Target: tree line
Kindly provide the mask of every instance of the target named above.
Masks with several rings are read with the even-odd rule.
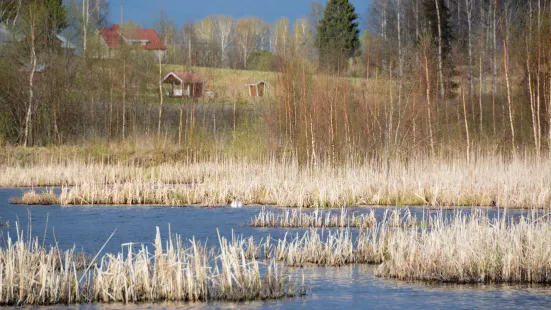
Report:
[[[128,47],[123,47],[118,59],[101,59],[93,55],[101,44],[96,29],[108,26],[109,2],[102,0],[3,0],[0,4],[2,26],[14,32],[14,44],[1,47],[0,135],[4,141],[25,145],[76,142],[94,137],[104,140],[123,140],[142,134],[175,140],[180,144],[191,136],[235,143],[240,122],[257,141],[267,141],[265,148],[273,152],[290,152],[312,164],[322,160],[338,161],[357,156],[393,157],[416,154],[441,155],[464,153],[467,159],[480,153],[520,154],[531,153],[540,156],[551,151],[551,75],[550,60],[551,0],[373,0],[369,10],[361,15],[348,0],[331,0],[324,4],[312,3],[310,15],[292,22],[283,17],[272,24],[255,17],[210,16],[198,21],[176,21],[163,12],[154,17],[155,28],[167,46],[167,60],[187,71],[200,67],[277,71],[276,83],[272,87],[275,96],[253,109],[230,98],[219,99],[221,105],[204,106],[194,101],[165,101],[159,81],[165,64],[158,63]],[[76,52],[68,52],[55,37],[60,34],[71,39]],[[130,21],[124,21],[123,29],[140,27]],[[200,123],[204,132],[192,134]],[[363,21],[364,29],[360,29],[359,20]]]
[[[368,16],[369,31],[364,34],[363,56],[366,63],[366,79],[384,72],[395,77],[399,84],[397,98],[402,101],[404,87],[415,87],[419,93],[425,92],[426,115],[431,152],[436,152],[438,141],[461,140],[468,154],[473,147],[480,148],[490,145],[515,153],[519,148],[540,154],[546,147],[551,153],[551,114],[549,62],[549,43],[551,2],[543,0],[375,0]],[[463,138],[457,139],[461,131]]]

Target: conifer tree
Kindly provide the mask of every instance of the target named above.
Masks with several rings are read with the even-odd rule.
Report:
[[[440,18],[442,37],[442,47],[443,57],[445,61],[449,55],[451,51],[451,42],[453,39],[453,35],[452,30],[450,24],[450,13],[445,1],[443,0],[425,0],[424,5],[424,12],[425,18],[428,23],[430,32],[434,40],[434,42],[438,42],[439,30],[438,32],[439,21],[438,16],[438,12],[435,1],[438,1],[438,7],[440,10]]]
[[[354,6],[347,0],[329,0],[323,14],[323,18],[319,21],[316,43],[319,50],[320,60],[320,66],[333,70],[343,68],[348,58],[354,56],[360,45],[359,38],[359,25],[357,21],[358,16],[355,12]]]

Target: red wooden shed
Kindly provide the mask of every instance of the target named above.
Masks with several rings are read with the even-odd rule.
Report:
[[[187,97],[198,98],[203,96],[203,81],[201,77],[196,73],[190,72],[172,71],[167,74],[163,80],[163,83],[167,84],[171,84],[169,91],[169,96],[174,97]]]
[[[263,81],[258,81],[260,82],[255,82],[247,84],[248,89],[249,91],[249,95],[252,97],[261,97],[265,96],[267,83]]]

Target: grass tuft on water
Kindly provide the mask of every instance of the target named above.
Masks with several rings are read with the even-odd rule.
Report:
[[[29,191],[24,193],[22,197],[14,197],[10,198],[9,202],[13,204],[32,205],[59,205],[61,202],[59,197],[55,195],[55,193],[51,190],[39,193],[34,190]]]
[[[127,250],[113,254],[109,253],[89,262],[87,269],[78,268],[80,254],[76,254],[74,249],[62,252],[56,247],[47,248],[39,244],[38,238],[26,240],[18,228],[17,242],[8,237],[5,247],[0,248],[0,305],[38,305],[69,304],[99,302],[117,302],[130,303],[176,301],[240,301],[272,299],[293,296],[297,291],[290,278],[274,260],[261,262],[254,258],[246,259],[245,242],[231,242],[219,235],[219,250],[215,253],[193,238],[187,242],[183,241],[179,235],[173,235],[163,242],[158,227],[152,250],[144,244],[135,244],[129,243],[122,246]]]
[[[418,226],[406,225],[396,225],[395,218],[389,211],[371,228],[360,230],[354,238],[350,229],[323,230],[313,229],[301,235],[297,233],[294,237],[287,234],[275,244],[269,239],[262,243],[263,250],[267,256],[283,262],[287,266],[303,267],[311,264],[319,266],[340,266],[348,264],[381,264],[376,272],[378,276],[396,278],[402,280],[412,280],[460,283],[536,283],[551,284],[551,232],[550,215],[532,211],[528,216],[508,217],[505,213],[493,218],[483,211],[473,210],[469,215],[459,211],[449,216],[439,212],[428,217],[425,225]]]
[[[302,208],[280,212],[269,211],[264,206],[261,211],[249,221],[249,226],[258,228],[263,227],[298,228],[374,228],[377,224],[377,220],[373,208],[368,213],[362,214],[358,214],[352,213],[350,216],[347,209],[341,208],[339,212],[333,212],[330,210],[321,210],[317,208],[313,211],[307,211]],[[389,217],[390,224],[394,227],[409,226],[418,226],[417,217],[407,209],[405,210],[386,210],[384,217]]]

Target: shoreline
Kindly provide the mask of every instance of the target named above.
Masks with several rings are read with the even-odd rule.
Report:
[[[285,209],[296,210],[303,209],[309,211],[319,210],[364,209],[368,210],[373,209],[407,209],[411,208],[418,209],[423,209],[435,211],[444,210],[467,210],[471,209],[488,210],[528,211],[533,210],[548,210],[551,208],[542,208],[502,207],[487,205],[470,206],[468,205],[446,206],[412,205],[397,205],[371,204],[352,205],[344,207],[337,207],[333,206],[329,207],[317,207],[313,206],[307,207],[298,207],[270,204],[254,203],[244,204],[243,208],[260,208],[265,207],[279,209]],[[27,203],[23,202],[21,197],[9,197],[9,204],[13,205],[28,206],[57,206],[69,208],[72,207],[103,207],[108,208],[117,207],[128,208],[141,207],[164,208],[197,208],[208,209],[231,208],[229,204],[212,206],[200,203],[180,205],[152,204],[65,204],[55,203],[47,204]],[[15,189],[29,188],[31,187],[3,187],[4,190]],[[42,189],[49,189],[49,187],[34,187]]]

